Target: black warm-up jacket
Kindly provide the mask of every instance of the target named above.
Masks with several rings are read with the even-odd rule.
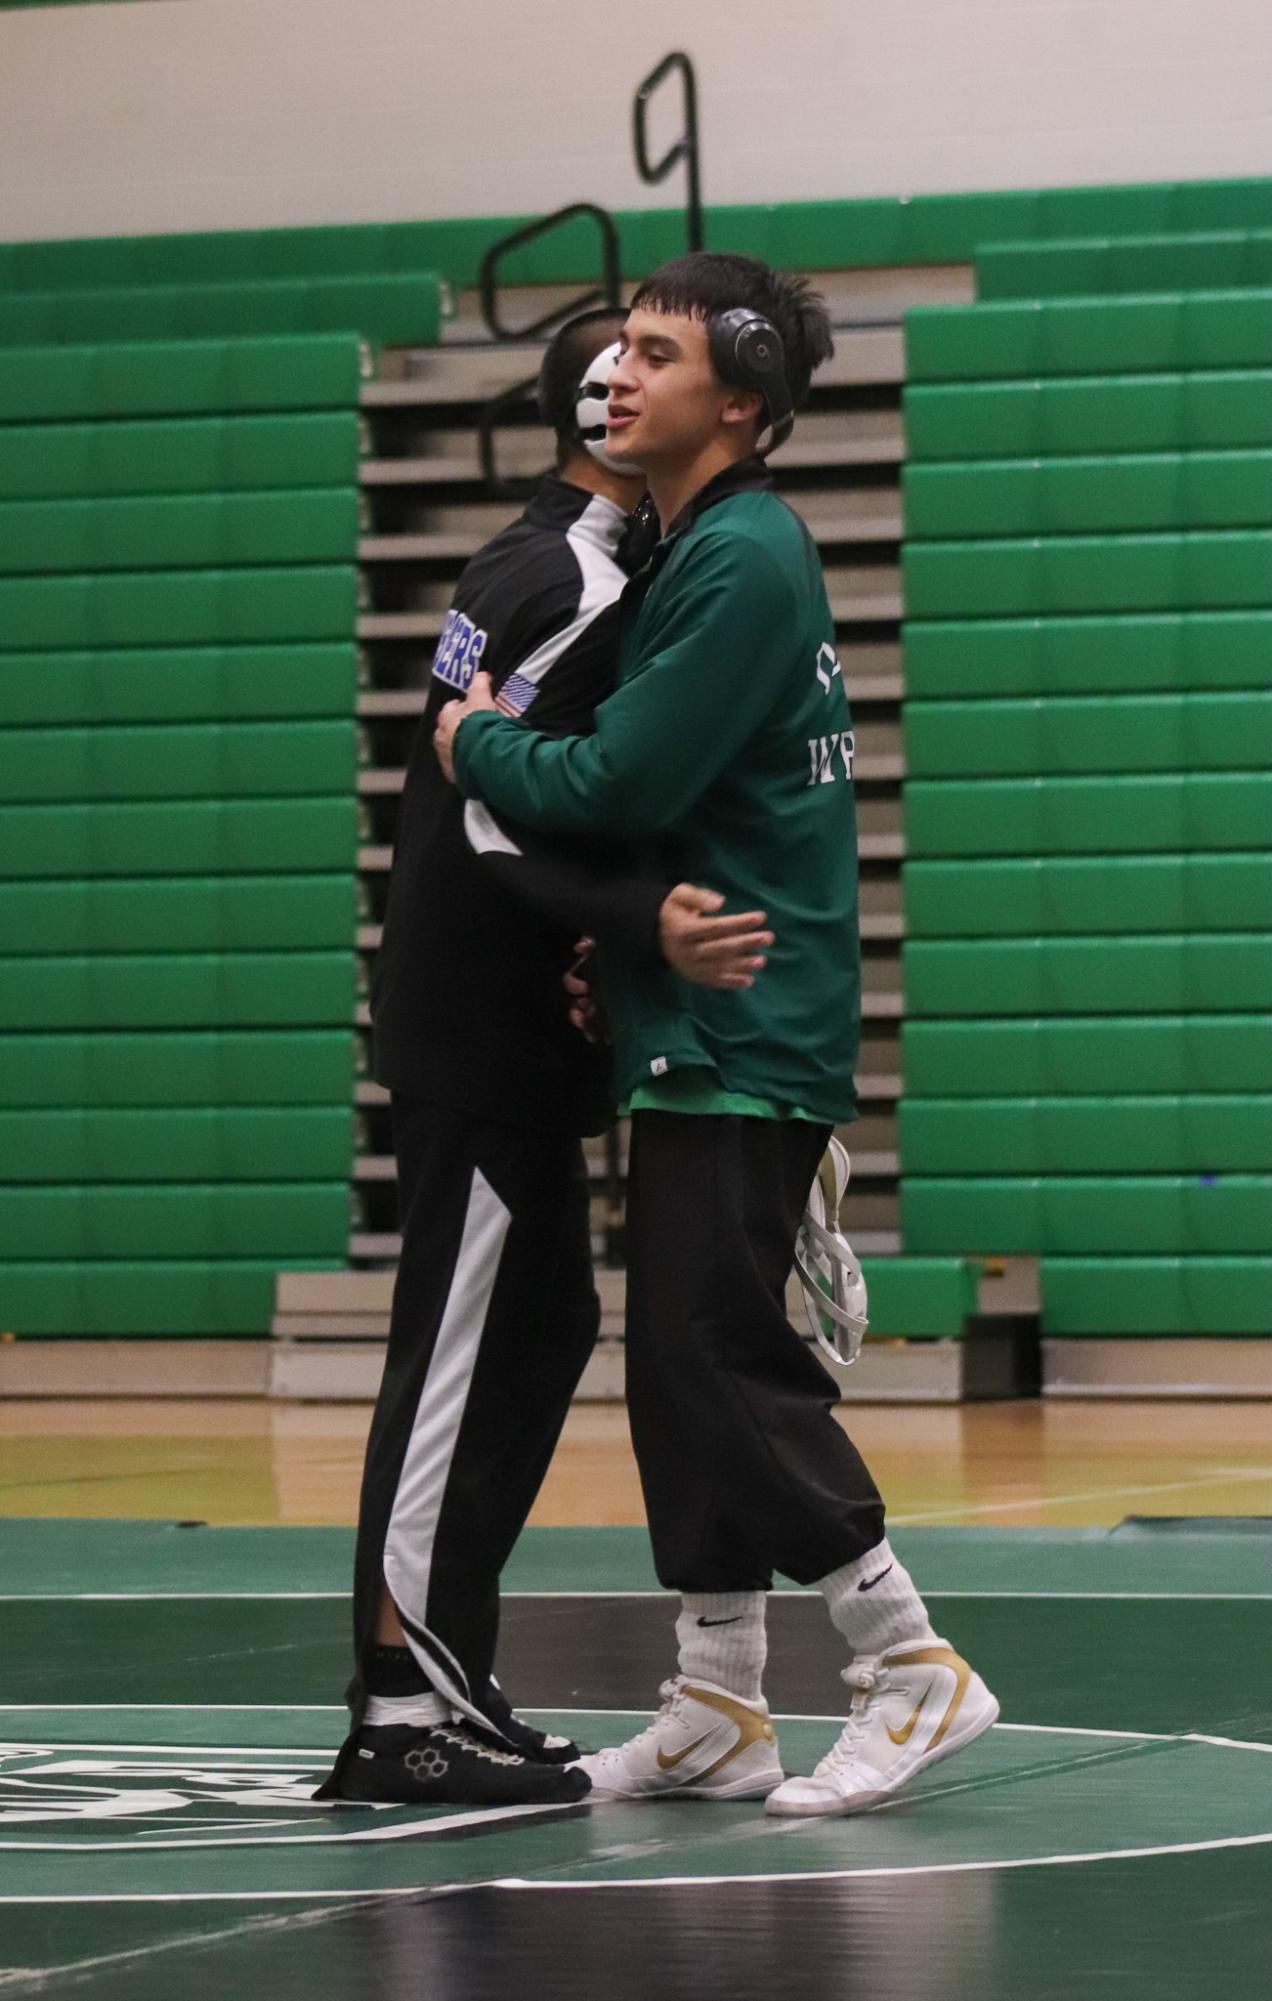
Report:
[[[549,475],[523,514],[473,557],[461,576],[433,661],[427,702],[405,775],[383,936],[372,982],[373,1074],[391,1090],[511,1125],[601,1130],[613,1112],[608,1052],[587,1044],[569,1022],[562,980],[581,932],[635,956],[657,955],[658,912],[668,886],[625,874],[622,852],[599,843],[559,844],[463,798],[441,773],[431,741],[442,704],[464,693],[477,670],[490,674],[501,710],[562,738],[591,731],[596,707],[616,685],[618,598],[644,538],[614,503]]]

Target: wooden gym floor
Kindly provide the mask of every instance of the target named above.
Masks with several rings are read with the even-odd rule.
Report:
[[[1127,1515],[1272,1515],[1272,1413],[1266,1403],[1028,1402],[941,1408],[864,1406],[842,1414],[881,1484],[894,1524],[1057,1527],[1115,1523]],[[369,1408],[361,1405],[271,1405],[261,1401],[0,1401],[0,1516],[198,1519],[213,1524],[350,1524],[356,1517],[358,1482]],[[576,1407],[532,1520],[537,1526],[638,1524],[644,1519],[623,1409],[614,1405]]]

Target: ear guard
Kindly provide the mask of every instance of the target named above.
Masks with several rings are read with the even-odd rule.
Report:
[[[562,383],[556,362],[564,341],[585,327],[605,321],[622,320],[626,309],[616,305],[603,305],[588,309],[571,317],[555,330],[544,351],[535,387],[535,398],[539,414],[544,424],[555,430],[563,427],[571,416],[571,389],[568,379]]]
[[[850,1178],[850,1159],[842,1143],[832,1137],[819,1167],[796,1238],[795,1263],[811,1331],[828,1357],[839,1366],[850,1365],[857,1357],[868,1325],[866,1285],[857,1258],[839,1228],[839,1210]]]
[[[620,345],[617,341],[593,358],[576,393],[574,408],[574,422],[579,439],[594,458],[618,475],[644,478],[643,471],[635,465],[610,460],[605,449],[609,383],[620,357]]]
[[[794,422],[794,405],[787,377],[782,339],[773,324],[766,318],[745,308],[738,308],[713,316],[707,327],[711,359],[719,377],[729,385],[760,394],[766,406],[768,424],[757,445],[762,454],[776,448],[790,435]]]

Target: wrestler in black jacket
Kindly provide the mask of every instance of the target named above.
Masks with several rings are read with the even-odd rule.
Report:
[[[502,708],[557,736],[591,733],[594,710],[614,689],[618,597],[650,536],[613,501],[550,474],[521,516],[473,557],[460,579],[432,666],[428,702],[406,772],[383,938],[372,985],[373,1074],[393,1091],[519,1125],[566,1124],[578,1132],[598,1132],[612,1115],[607,1053],[587,1043],[568,1023],[561,982],[580,932],[642,954],[658,954],[658,911],[670,885],[624,877],[621,854],[604,846],[565,848],[466,803],[439,770],[431,742],[437,711],[481,670],[491,675]]]

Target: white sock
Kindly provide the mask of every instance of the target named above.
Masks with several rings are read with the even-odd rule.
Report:
[[[706,1681],[749,1703],[759,1702],[767,1650],[764,1591],[684,1594],[676,1626],[680,1673],[689,1679]]]
[[[833,1625],[847,1639],[851,1655],[874,1656],[900,1645],[938,1643],[925,1607],[908,1572],[895,1556],[886,1538],[864,1556],[818,1580],[817,1587],[825,1597]]]
[[[368,1695],[363,1719],[364,1723],[372,1727],[391,1726],[408,1726],[424,1728],[451,1722],[451,1710],[442,1698],[431,1689],[419,1693],[400,1696]]]

